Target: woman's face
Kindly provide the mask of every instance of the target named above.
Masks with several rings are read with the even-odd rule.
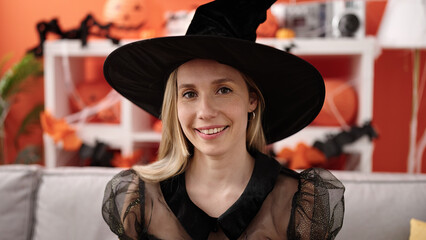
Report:
[[[257,99],[254,94],[249,94],[248,88],[239,71],[229,66],[221,64],[212,60],[205,60],[198,59],[187,62],[179,67],[177,75],[177,101],[178,119],[185,135],[188,139],[195,147],[194,151],[199,151],[204,154],[209,155],[220,155],[238,148],[238,146],[245,148],[246,140],[247,119],[248,113],[254,111],[257,105]]]

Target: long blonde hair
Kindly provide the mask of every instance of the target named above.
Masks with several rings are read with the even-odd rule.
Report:
[[[162,136],[159,148],[158,160],[148,165],[138,165],[133,167],[144,180],[150,182],[158,182],[182,173],[186,169],[189,160],[193,152],[193,146],[185,136],[179,123],[177,111],[177,68],[169,76],[166,86],[163,101],[161,118],[163,125],[162,132]],[[253,118],[249,116],[246,139],[247,149],[264,152],[266,144],[262,124],[262,115],[264,107],[264,100],[260,91],[252,79],[242,73],[241,74],[247,85],[250,93],[254,93],[257,97],[258,105],[254,112],[256,117]]]

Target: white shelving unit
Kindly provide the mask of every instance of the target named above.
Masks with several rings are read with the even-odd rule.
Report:
[[[70,80],[77,84],[83,77],[84,69],[83,60],[87,57],[97,57],[104,58],[119,46],[113,44],[108,40],[89,41],[87,47],[82,47],[80,41],[76,40],[59,40],[57,41],[47,41],[44,46],[45,72],[45,108],[56,118],[62,118],[71,114],[69,103],[68,85],[66,80]],[[82,139],[85,144],[94,145],[97,140],[107,144],[112,148],[120,150],[123,155],[128,155],[132,154],[136,144],[145,143],[158,143],[161,138],[160,134],[151,130],[151,118],[148,113],[141,110],[123,97],[120,97],[120,107],[121,111],[119,124],[93,123],[86,123],[76,125],[78,136]],[[53,140],[50,136],[44,133],[45,165],[49,168],[60,166],[74,164],[70,159],[75,159],[76,153],[66,152],[61,149]],[[129,42],[127,41],[122,41],[121,45]]]
[[[294,47],[290,52],[301,57],[312,58],[317,60],[322,58],[327,59],[338,58],[343,56],[350,60],[350,75],[345,77],[352,83],[357,93],[358,101],[357,117],[355,124],[360,126],[367,122],[372,120],[373,112],[374,60],[375,59],[376,47],[375,39],[370,37],[362,39],[346,39],[342,38],[330,39],[299,39],[291,40],[261,39],[259,42],[281,49],[284,49],[294,43]],[[294,148],[298,143],[303,142],[311,146],[317,140],[321,141],[326,140],[327,135],[341,132],[342,128],[338,127],[320,126],[308,126],[308,127],[288,138],[274,144],[273,148],[276,153],[284,147]],[[359,163],[355,169],[364,172],[371,172],[372,168],[372,162],[373,144],[366,136],[351,144],[344,147],[343,151],[346,153],[359,155]]]
[[[358,110],[356,123],[360,125],[372,119],[374,58],[375,48],[375,42],[373,38],[363,39],[297,39],[291,40],[261,39],[257,41],[283,50],[292,43],[296,46],[290,51],[297,56],[312,56],[328,58],[335,56],[344,56],[351,59],[351,75],[347,77],[353,82],[358,94]],[[77,82],[82,76],[82,59],[89,57],[105,57],[117,47],[108,40],[99,40],[89,41],[87,46],[83,48],[79,40],[57,40],[46,42],[44,47],[45,71],[45,107],[55,118],[61,118],[71,114],[68,100],[65,77],[70,76],[71,80]],[[107,143],[111,147],[121,150],[122,155],[131,154],[138,143],[159,143],[161,136],[150,129],[150,116],[125,99],[121,97],[121,124],[80,124],[77,129],[79,137],[86,143],[93,143],[97,140]],[[342,131],[337,127],[308,127],[298,133],[284,140],[274,144],[274,149],[278,150],[284,146],[295,146],[298,142],[303,141],[308,144],[312,144],[316,140],[323,140],[327,134]],[[66,153],[57,146],[49,136],[44,134],[45,159],[46,167],[52,168],[58,166],[67,165],[67,156],[71,153]],[[367,172],[371,171],[371,161],[373,146],[367,139],[361,139],[355,143],[345,148],[345,152],[360,154],[360,163],[357,170]],[[121,41],[122,45],[130,41]]]

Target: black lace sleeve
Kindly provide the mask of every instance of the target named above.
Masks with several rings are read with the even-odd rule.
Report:
[[[342,227],[344,215],[344,193],[345,189],[342,183],[328,171],[323,169],[310,169],[303,171],[300,175],[298,190],[293,197],[292,212],[288,231],[290,239],[309,240],[327,239],[328,240],[334,239]]]
[[[132,240],[141,239],[141,235],[143,223],[143,213],[144,207],[143,191],[143,184],[140,184],[140,179],[136,173],[132,170],[125,170],[113,177],[108,183],[106,187],[102,207],[102,214],[104,219],[109,226],[112,232],[116,234],[121,240]]]

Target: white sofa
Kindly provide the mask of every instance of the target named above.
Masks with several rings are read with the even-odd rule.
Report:
[[[102,240],[117,239],[110,231],[101,216],[101,205],[105,184],[121,169],[97,168],[90,167],[82,168],[73,167],[50,169],[45,169],[38,166],[16,165],[0,166],[0,240]],[[409,236],[410,226],[409,222],[412,217],[426,222],[426,175],[390,174],[379,173],[367,174],[352,172],[341,172],[337,171],[333,173],[346,185],[345,200],[345,218],[343,227],[337,238],[341,240],[407,240]]]

